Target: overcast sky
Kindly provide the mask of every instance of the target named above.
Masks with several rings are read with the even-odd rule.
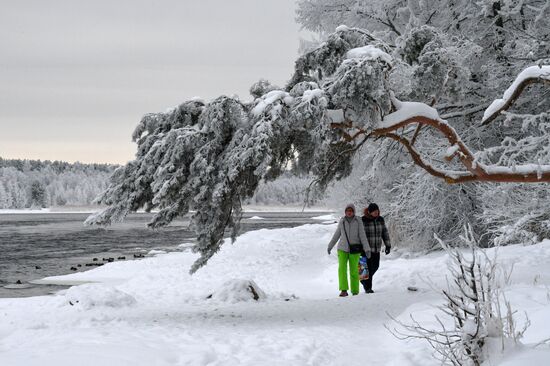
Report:
[[[192,0],[154,1],[134,0],[118,1],[0,0],[0,157],[17,158],[123,163],[133,158],[136,146],[130,141],[131,132],[144,113],[164,110],[194,96],[210,99],[222,94],[236,94],[247,100],[249,86],[261,77],[280,85],[290,78],[299,43],[299,27],[295,22],[295,0]]]

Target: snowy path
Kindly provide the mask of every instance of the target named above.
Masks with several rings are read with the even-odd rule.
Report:
[[[165,254],[143,260],[113,263],[94,270],[48,279],[52,281],[99,281],[103,283],[78,286],[56,296],[0,300],[0,365],[15,366],[52,365],[282,365],[438,365],[427,346],[421,342],[404,343],[393,338],[383,326],[389,322],[386,312],[406,318],[411,311],[420,319],[429,320],[433,314],[432,305],[440,301],[438,295],[418,278],[421,273],[437,286],[443,283],[447,265],[445,255],[435,254],[415,259],[385,258],[375,280],[377,294],[337,299],[336,258],[326,256],[325,247],[335,225],[306,225],[299,228],[255,231],[242,235],[234,245],[226,244],[210,264],[192,277],[186,273],[195,256],[187,252]],[[550,296],[546,286],[550,285],[550,241],[535,246],[503,248],[501,260],[515,263],[516,284],[508,291],[513,304],[528,312],[533,324],[526,334],[526,342],[535,343],[550,337],[550,332],[544,324],[550,317]],[[231,279],[252,279],[269,295],[266,300],[242,302],[207,300],[206,296]],[[419,286],[420,292],[407,292],[407,285]],[[550,355],[546,348],[540,351],[543,358]],[[292,294],[299,298],[286,301]]]

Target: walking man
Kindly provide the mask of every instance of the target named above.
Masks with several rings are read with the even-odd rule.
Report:
[[[373,277],[380,265],[380,253],[382,249],[382,241],[384,244],[385,250],[385,254],[388,255],[391,249],[391,243],[384,219],[380,214],[378,204],[372,203],[364,210],[364,214],[362,220],[366,235],[370,248],[370,259],[367,254],[367,263],[369,274],[369,279],[360,281],[366,293],[373,293],[372,285],[373,283]]]

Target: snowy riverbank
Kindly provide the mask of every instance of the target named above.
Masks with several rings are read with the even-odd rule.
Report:
[[[383,325],[390,322],[386,313],[405,319],[412,313],[420,320],[432,322],[434,304],[440,303],[440,295],[421,280],[420,276],[431,280],[435,287],[444,285],[448,259],[440,252],[417,258],[406,258],[395,253],[384,259],[375,281],[376,294],[337,299],[336,257],[326,255],[326,245],[336,225],[315,224],[288,229],[260,230],[243,234],[234,245],[226,244],[206,267],[191,277],[187,270],[197,256],[188,252],[162,254],[138,261],[112,263],[90,271],[44,279],[51,283],[98,282],[74,287],[54,296],[11,299],[0,299],[0,364],[12,366],[115,365],[280,365],[285,363],[291,365],[438,365],[423,342],[402,343],[389,334]],[[539,364],[550,357],[548,344],[532,349],[534,344],[550,338],[550,331],[546,325],[550,317],[550,240],[534,246],[510,246],[500,250],[500,261],[514,265],[513,283],[506,290],[521,322],[525,310],[532,323],[523,340],[527,345],[512,351],[495,365]],[[266,299],[245,301],[225,291],[224,283],[236,279],[253,280],[265,293]],[[419,292],[407,292],[407,286],[418,286]]]

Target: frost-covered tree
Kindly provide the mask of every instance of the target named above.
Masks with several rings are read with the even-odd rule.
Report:
[[[550,184],[529,185],[517,183],[517,184],[487,185],[479,185],[480,205],[481,209],[476,218],[480,222],[486,224],[487,228],[486,237],[498,244],[519,243],[537,243],[546,238],[550,237],[550,213],[548,209],[550,205]]]
[[[317,156],[312,147],[321,145],[328,130],[325,113],[327,101],[323,92],[315,83],[299,83],[288,92],[279,90],[269,92],[256,100],[252,106],[232,98],[222,96],[207,104],[201,101],[188,101],[168,113],[145,116],[134,133],[134,138],[138,145],[137,159],[114,173],[111,187],[101,196],[100,201],[111,206],[107,210],[89,220],[95,223],[106,224],[114,220],[123,218],[127,213],[143,206],[147,209],[160,208],[149,225],[156,227],[166,225],[176,217],[194,209],[192,221],[198,232],[197,250],[203,255],[194,268],[201,266],[217,251],[227,226],[231,226],[236,236],[241,213],[241,201],[252,196],[261,179],[278,177],[299,153],[296,166],[305,169],[310,167]]]
[[[397,98],[422,102],[434,107],[471,148],[486,151],[476,154],[474,160],[492,164],[517,165],[527,162],[547,162],[547,158],[533,154],[523,147],[533,146],[544,156],[545,150],[540,148],[549,134],[543,130],[550,104],[544,86],[526,81],[510,92],[509,98],[502,98],[503,91],[510,87],[517,75],[530,65],[548,63],[550,39],[550,4],[546,1],[486,0],[482,1],[356,0],[300,0],[297,19],[306,29],[318,33],[325,38],[340,24],[362,28],[389,45],[394,61],[388,81]],[[459,189],[420,171],[412,165],[407,151],[395,139],[393,144],[385,144],[379,151],[367,146],[361,154],[368,156],[369,163],[354,165],[356,171],[349,181],[333,190],[337,195],[354,195],[362,187],[362,201],[373,200],[381,204],[395,230],[393,235],[426,248],[436,245],[431,235],[434,231],[446,239],[456,237],[464,224],[471,223],[487,239],[503,221],[490,214],[495,208],[490,202],[502,194],[501,185],[490,185],[487,191],[482,184],[470,183]],[[419,126],[409,140],[417,150],[432,156],[448,147],[447,141],[425,126]],[[533,200],[524,200],[517,211],[506,214],[507,220],[526,220],[525,225],[536,231],[535,236],[543,237],[548,235],[538,216],[528,216],[518,213],[538,210]],[[502,99],[500,107],[507,107],[515,100],[515,113],[489,113],[485,119],[483,113],[494,99]],[[533,185],[519,184],[515,190],[532,197]],[[395,166],[387,161],[399,162],[399,169],[387,169]],[[445,154],[439,153],[438,160],[445,160]],[[497,104],[489,112],[499,111]],[[481,120],[485,121],[485,127],[478,126]],[[550,204],[545,197],[541,204]],[[492,190],[492,200],[487,193]],[[414,213],[421,211],[421,218]]]
[[[13,204],[11,195],[9,194],[8,193],[2,182],[0,182],[0,208],[11,208]]]
[[[468,75],[460,70],[465,59],[460,51],[449,49],[450,39],[435,29],[422,27],[409,32],[398,48],[362,29],[340,26],[319,46],[301,56],[296,62],[294,74],[284,89],[276,89],[263,80],[250,89],[256,96],[265,93],[248,103],[225,95],[211,101],[189,100],[167,112],[145,115],[132,135],[138,146],[136,159],[114,173],[110,186],[97,201],[109,206],[103,211],[90,217],[87,222],[91,224],[107,225],[140,208],[158,210],[149,225],[154,228],[169,224],[175,218],[194,210],[191,221],[198,238],[194,249],[201,254],[191,271],[197,270],[220,248],[226,228],[231,228],[233,238],[238,232],[242,201],[253,195],[262,180],[271,180],[290,170],[316,175],[317,189],[324,190],[331,181],[350,175],[354,154],[367,143],[377,138],[393,141],[403,147],[406,155],[429,175],[453,183],[476,181],[550,181],[550,169],[543,160],[537,167],[522,161],[513,166],[481,158],[480,143],[463,139],[460,133],[433,108],[422,102],[437,103],[466,94],[461,80]],[[405,75],[414,75],[415,83],[428,82],[423,87],[400,90],[396,87]],[[536,82],[547,80],[548,66],[529,70],[529,74]],[[399,98],[418,98],[421,102],[401,102]],[[416,46],[407,46],[410,42],[424,44],[419,53]],[[511,103],[491,112],[499,113],[511,107]],[[537,152],[533,151],[524,158],[532,158]],[[449,80],[451,75],[456,75],[458,80]],[[414,65],[404,66],[409,59]],[[464,105],[453,110],[463,110]]]
[[[31,207],[46,207],[46,191],[43,185],[38,181],[33,181],[30,187],[30,196],[31,204],[30,202]]]

